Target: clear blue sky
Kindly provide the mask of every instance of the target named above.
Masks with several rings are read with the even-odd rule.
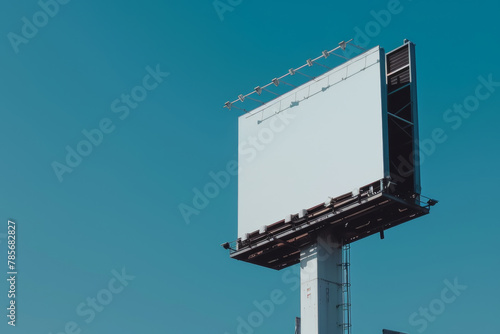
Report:
[[[254,303],[269,299],[273,290],[280,290],[285,300],[252,331],[260,334],[293,333],[294,317],[299,315],[299,292],[294,290],[294,271],[278,272],[231,260],[219,244],[236,238],[237,188],[236,177],[186,224],[178,208],[181,203],[191,204],[194,188],[201,189],[211,180],[209,173],[224,170],[237,153],[237,111],[222,109],[224,102],[245,93],[345,40],[371,28],[366,47],[380,45],[388,51],[402,44],[405,37],[417,44],[418,84],[421,138],[431,138],[432,131],[441,127],[448,137],[427,156],[422,167],[423,193],[441,200],[430,215],[386,232],[385,241],[374,236],[352,245],[352,292],[354,333],[380,333],[383,327],[414,333],[498,333],[500,259],[497,243],[500,227],[497,211],[500,161],[498,157],[500,86],[493,86],[471,113],[446,113],[455,104],[472,103],[480,77],[500,82],[498,19],[499,6],[491,2],[466,1],[426,2],[420,0],[343,2],[290,0],[285,2],[221,0],[218,13],[212,1],[61,1],[58,6],[48,0],[45,15],[36,0],[24,0],[5,4],[0,14],[0,131],[3,139],[0,145],[0,263],[6,262],[8,217],[17,220],[18,265],[16,329],[6,324],[8,281],[0,280],[0,333],[184,333],[237,334],[239,317],[246,319],[257,309]],[[454,302],[443,304],[442,291],[456,280],[467,288],[444,297]],[[438,314],[427,320],[418,311],[431,305]],[[374,15],[389,7],[394,12],[378,24]],[[88,155],[80,160],[71,153],[67,164],[68,147]],[[84,129],[96,144],[86,147]],[[6,277],[7,267],[1,264],[0,277]],[[124,267],[127,277],[118,280]],[[99,305],[90,306],[94,297]]]

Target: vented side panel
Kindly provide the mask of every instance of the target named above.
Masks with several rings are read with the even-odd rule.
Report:
[[[398,193],[411,195],[420,192],[419,153],[417,143],[418,139],[417,111],[414,54],[414,44],[409,42],[399,48],[386,54],[387,82],[387,88],[388,96],[387,100],[389,147],[390,175],[395,185],[395,189]]]

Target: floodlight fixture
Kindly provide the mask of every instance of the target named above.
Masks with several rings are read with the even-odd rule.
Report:
[[[225,103],[225,107],[229,109],[230,110],[231,110],[232,104],[230,101],[228,101]]]
[[[439,201],[434,199],[429,199],[427,202],[427,203],[429,206],[433,206],[437,204]]]
[[[364,49],[356,45],[352,44],[353,39],[348,40],[340,42],[338,46],[330,51],[326,50],[322,51],[322,55],[313,59],[311,58],[307,60],[307,63],[297,68],[292,68],[288,70],[288,73],[280,77],[273,79],[272,82],[257,89],[250,93],[245,95],[239,95],[237,99],[230,104],[226,103],[224,107],[229,107],[248,112],[246,109],[242,109],[234,107],[234,103],[239,101],[244,102],[247,97],[251,100],[253,100],[262,104],[266,103],[249,97],[252,94],[257,92],[259,96],[264,89],[273,83],[277,87],[282,81],[280,80],[289,75],[294,76],[297,72],[300,74],[310,79],[314,80],[316,78],[299,72],[299,70],[307,66],[312,67],[315,63],[328,69],[330,69],[329,67],[322,64],[315,62],[322,57],[327,58],[332,54],[341,58],[348,60],[349,58],[334,53],[335,50],[340,49],[345,50],[347,44],[351,44],[355,47],[364,50]],[[296,86],[285,82],[284,83],[292,87],[296,88]],[[270,92],[276,95],[280,95],[273,92]]]
[[[259,86],[258,86],[254,88],[255,92],[259,95],[263,94],[262,93],[262,88]]]
[[[370,186],[368,191],[369,195],[373,195],[374,193],[374,189],[373,185],[371,186]]]

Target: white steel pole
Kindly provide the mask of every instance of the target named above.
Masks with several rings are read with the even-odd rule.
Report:
[[[342,272],[342,245],[328,234],[325,233],[318,236],[316,242],[308,246],[301,250],[300,258],[301,296],[301,325],[302,333],[307,334],[343,334]]]

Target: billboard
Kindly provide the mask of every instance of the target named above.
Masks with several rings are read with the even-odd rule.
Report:
[[[375,47],[297,88],[239,117],[239,137],[238,156],[240,169],[238,179],[238,237],[245,240],[247,234],[282,220],[289,214],[296,214],[325,202],[329,198],[334,198],[390,176],[387,122],[385,54],[381,47]]]

